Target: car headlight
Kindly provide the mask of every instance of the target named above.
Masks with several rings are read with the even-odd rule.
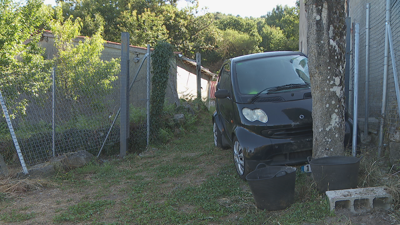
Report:
[[[259,120],[260,122],[267,123],[268,121],[268,117],[265,112],[261,109],[258,109],[252,110],[248,108],[243,108],[242,111],[244,117],[248,120],[252,122]]]

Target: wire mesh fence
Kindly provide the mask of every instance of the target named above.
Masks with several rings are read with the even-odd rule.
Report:
[[[143,151],[151,144],[152,146],[165,143],[175,136],[185,132],[196,120],[195,112],[188,102],[181,106],[177,90],[177,62],[173,55],[169,60],[170,68],[167,81],[162,112],[150,119],[150,100],[152,85],[150,47],[146,48],[111,42],[106,42],[99,59],[86,59],[84,54],[77,55],[78,61],[73,58],[61,59],[54,55],[57,50],[54,46],[54,36],[47,31],[43,40],[49,58],[47,64],[51,64],[40,71],[43,82],[38,85],[34,93],[30,93],[21,89],[2,87],[3,99],[7,108],[11,115],[8,120],[0,116],[0,153],[8,164],[16,163],[20,161],[25,174],[26,166],[30,167],[49,160],[65,153],[74,152],[84,150],[96,156],[125,154],[122,148],[127,147],[127,153],[139,153]],[[129,120],[122,119],[120,114],[125,106],[121,107],[123,100],[122,90],[127,82],[129,87],[128,98]],[[17,153],[13,140],[16,135],[21,153]],[[7,122],[11,121],[15,135],[11,135]],[[128,48],[128,58],[122,54],[123,47]],[[79,42],[75,41],[75,46],[80,46],[83,39],[79,37]],[[127,137],[127,146],[120,139]],[[157,122],[157,126],[150,126],[152,120]],[[126,67],[122,62],[126,58],[128,62]],[[127,71],[124,76],[121,68]],[[199,110],[201,104],[196,106]],[[128,129],[125,129],[128,122]]]
[[[10,93],[2,89],[5,103],[11,114],[11,120],[25,163],[30,166],[44,162],[55,156],[70,152],[85,150],[95,155],[101,154],[114,155],[119,153],[120,147],[120,121],[119,117],[120,105],[120,64],[119,60],[121,48],[118,43],[107,44],[100,62],[82,65],[82,67],[70,66],[66,63],[58,63],[53,69],[48,71],[48,78],[47,89],[35,95],[21,93],[17,99],[9,99]],[[128,151],[143,151],[147,143],[147,92],[146,75],[148,69],[145,64],[139,69],[140,62],[148,60],[144,58],[147,49],[130,46],[129,65],[129,74],[131,85],[129,108],[130,126]],[[17,162],[18,158],[5,118],[0,117],[0,152],[8,163]],[[21,102],[25,104],[25,108],[21,110]]]
[[[354,7],[349,11],[353,22],[360,25],[360,41],[359,45],[360,51],[359,66],[359,90],[358,94],[359,98],[359,120],[364,123],[365,118],[368,117],[368,126],[369,132],[378,133],[380,120],[382,117],[381,113],[383,96],[385,92],[387,93],[384,129],[385,136],[387,136],[395,130],[399,129],[399,115],[397,111],[397,99],[395,91],[395,80],[394,76],[391,55],[391,50],[388,51],[387,70],[387,89],[384,91],[385,47],[386,17],[386,1],[375,2],[367,6],[368,1],[360,1],[358,7]],[[400,33],[399,25],[400,15],[397,13],[400,8],[400,1],[392,1],[390,5],[390,24],[392,32],[392,43],[397,63],[399,58],[400,48],[400,39],[398,38]],[[352,35],[352,77],[350,88],[351,95],[349,100],[352,104],[354,85],[354,45],[354,32]],[[369,47],[369,59],[367,65],[366,56],[366,48]],[[370,33],[367,37],[367,29]],[[368,79],[365,78],[368,72]],[[367,18],[369,23],[367,27]]]
[[[54,79],[54,87],[49,87],[49,91],[40,94],[36,96],[30,96],[22,94],[19,99],[27,103],[25,111],[13,114],[12,122],[25,162],[29,165],[33,165],[46,161],[50,158],[68,152],[85,150],[93,154],[97,152],[105,139],[105,135],[110,127],[111,122],[114,118],[119,107],[118,94],[119,87],[118,80],[118,71],[110,69],[110,64],[93,71],[83,70],[76,70],[72,73],[65,67],[56,67],[53,74],[47,74]],[[2,149],[4,154],[8,160],[15,160],[13,145],[4,118],[1,119],[1,128],[4,134],[1,138],[2,145],[8,146]],[[119,142],[118,137],[119,133],[118,124],[112,130],[108,138],[107,147]],[[7,101],[8,92],[3,93],[7,107],[8,109],[15,109],[19,103]],[[106,80],[110,82],[106,85],[102,85]],[[93,75],[99,79],[89,78]]]

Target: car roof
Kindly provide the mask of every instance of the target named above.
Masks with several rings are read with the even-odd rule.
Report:
[[[268,57],[282,56],[293,55],[305,55],[304,53],[296,51],[275,51],[271,52],[268,52],[258,53],[241,56],[235,57],[231,59],[232,63],[235,62],[247,60],[259,58]]]

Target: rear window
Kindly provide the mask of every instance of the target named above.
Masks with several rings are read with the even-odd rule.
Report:
[[[238,83],[240,94],[256,94],[264,89],[290,84],[310,84],[310,80],[308,70],[307,58],[305,56],[297,55],[292,55],[290,56],[269,57],[237,62],[235,66],[237,83]]]

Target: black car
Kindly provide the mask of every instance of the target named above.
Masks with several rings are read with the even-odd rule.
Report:
[[[288,52],[270,52],[247,55],[233,58],[226,61],[220,71],[215,94],[216,100],[216,111],[212,116],[215,146],[225,148],[233,147],[233,157],[237,172],[242,179],[260,163],[264,163],[268,165],[293,165],[305,163],[308,157],[312,155],[313,138],[312,123],[312,102],[307,57],[302,52]],[[346,132],[349,137],[351,127],[346,127]]]

